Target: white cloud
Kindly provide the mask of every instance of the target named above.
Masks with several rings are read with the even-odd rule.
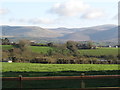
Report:
[[[50,12],[55,13],[59,15],[66,16],[74,16],[78,15],[82,12],[86,10],[88,7],[89,9],[89,5],[80,0],[69,0],[67,1],[62,3],[58,3],[53,6],[50,11]]]
[[[114,20],[118,20],[119,17],[120,19],[120,13],[116,14],[112,19]]]
[[[12,18],[8,20],[11,22],[23,23],[36,24],[49,24],[53,23],[54,20],[53,20],[46,18],[39,18],[25,19],[18,19]]]
[[[0,0],[2,2],[58,2],[58,0]],[[120,0],[87,0],[85,1],[94,2],[118,2]],[[59,2],[66,1],[68,0],[59,0]]]
[[[4,8],[0,8],[0,14],[6,14],[10,11],[9,10]]]
[[[112,18],[115,20],[118,20],[118,15],[116,15]]]
[[[0,1],[5,2],[58,2],[58,0],[0,0]],[[64,1],[66,0],[62,0],[60,1]]]
[[[90,10],[84,14],[83,13],[82,18],[87,19],[96,19],[102,17],[106,16],[105,15],[104,11],[100,10],[95,9],[97,10],[93,9],[95,10]]]
[[[45,18],[40,18],[42,19],[36,18],[34,19],[32,19],[28,20],[28,23],[37,24],[49,24],[53,23],[53,20]]]

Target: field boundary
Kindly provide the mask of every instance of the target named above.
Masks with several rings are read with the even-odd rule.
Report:
[[[17,90],[120,90],[120,87],[105,87],[103,88],[73,88],[75,89],[68,88],[64,89],[66,88],[54,89],[35,89],[33,88],[34,89],[28,88],[29,89],[24,88],[20,89],[22,88],[17,88]],[[1,89],[4,90],[8,90],[8,88],[3,88],[5,89]],[[16,90],[16,88],[12,88],[12,90]],[[11,89],[11,88],[10,87],[10,89]]]
[[[10,81],[13,80],[20,80],[18,81],[27,80],[56,80],[69,79],[93,79],[106,78],[120,78],[120,75],[92,75],[88,76],[57,76],[43,77],[25,77],[19,76],[21,77],[0,77],[0,80],[2,78],[3,82],[5,80],[9,81],[10,79]]]
[[[86,79],[96,79],[111,78],[120,78],[120,75],[98,75],[84,76],[86,75],[78,76],[57,76],[43,77],[22,77],[20,74],[19,77],[0,77],[0,79],[2,79],[4,81],[16,81],[16,79],[19,83],[19,85],[17,89],[21,89],[24,90],[22,83],[22,81],[27,80],[65,80],[74,79],[78,79],[82,80],[81,83],[81,87],[83,88],[74,88],[76,89],[68,88],[70,89],[66,88],[54,89],[37,89],[39,88],[35,89],[34,88],[32,89],[28,89],[31,90],[120,90],[120,87],[104,87],[90,88],[85,88],[85,84],[83,80]],[[5,90],[5,89],[6,88],[2,89]]]

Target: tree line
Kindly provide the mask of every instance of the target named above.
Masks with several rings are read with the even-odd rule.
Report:
[[[118,57],[112,56],[111,55],[109,56],[105,55],[98,57],[89,56],[85,55],[81,55],[79,51],[77,50],[82,49],[95,49],[94,45],[92,45],[92,42],[87,42],[86,44],[82,44],[74,41],[67,41],[67,42],[63,44],[59,44],[47,43],[46,45],[55,49],[51,49],[46,52],[48,53],[42,53],[32,52],[30,48],[29,47],[31,44],[29,40],[20,40],[18,44],[14,44],[12,49],[8,50],[3,50],[2,53],[2,59],[3,61],[8,60],[12,60],[14,62],[20,62],[37,63],[43,63],[47,64],[45,63],[56,64],[117,64],[119,63],[116,58]],[[100,59],[103,59],[101,62]]]

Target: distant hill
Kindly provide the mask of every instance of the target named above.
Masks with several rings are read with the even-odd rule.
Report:
[[[9,36],[20,37],[44,37],[51,38],[56,37],[60,37],[62,34],[57,33],[57,32],[46,29],[40,27],[32,26],[2,26],[2,34],[3,36],[7,36],[11,37]]]
[[[38,40],[40,38],[47,38],[48,40],[52,39],[53,40],[61,40],[65,41],[67,40],[82,41],[86,41],[90,40],[97,41],[112,41],[117,42],[118,40],[117,41],[118,35],[118,29],[117,25],[101,25],[92,27],[78,28],[63,28],[65,27],[57,28],[43,28],[35,26],[2,26],[2,33],[3,37],[7,36],[8,37],[25,37],[29,39],[30,36],[32,39],[36,39]]]
[[[83,41],[87,40],[100,41],[111,41],[115,40],[117,43],[118,35],[118,27],[115,25],[103,25],[99,26],[91,27],[84,28],[80,28],[78,29],[77,27],[77,30],[75,32],[67,34],[61,37],[59,37],[59,39],[68,40]],[[72,31],[74,31],[73,29]]]

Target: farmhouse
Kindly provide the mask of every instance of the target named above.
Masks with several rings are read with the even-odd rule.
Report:
[[[12,60],[9,60],[8,63],[12,63]]]
[[[113,46],[116,48],[118,48],[118,46]]]
[[[108,47],[111,48],[113,46],[109,45]]]

